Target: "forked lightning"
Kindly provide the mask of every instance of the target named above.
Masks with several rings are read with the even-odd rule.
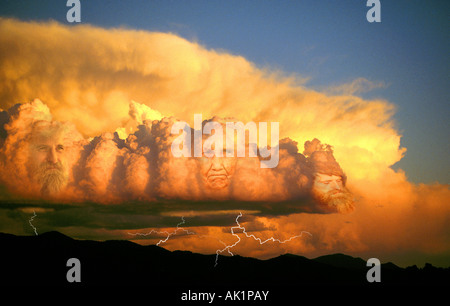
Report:
[[[260,243],[261,245],[267,243],[265,242],[271,241],[281,243],[285,243],[290,241],[293,239],[300,237],[305,233],[311,236],[312,236],[312,234],[306,231],[302,231],[299,235],[293,236],[288,239],[282,241],[273,237],[271,237],[263,241],[261,238],[259,238],[252,234],[248,234],[246,231],[245,227],[244,227],[239,223],[238,219],[243,216],[241,212],[240,212],[238,216],[236,218],[236,222],[237,226],[231,227],[231,232],[233,236],[237,237],[238,240],[234,243],[230,245],[226,245],[221,241],[225,246],[225,248],[220,250],[220,249],[216,251],[216,257],[215,266],[217,266],[218,262],[218,256],[225,251],[227,251],[231,256],[235,255],[229,250],[232,248],[236,246],[241,240],[241,238],[233,231],[236,229],[241,229],[243,234],[248,238],[252,238]]]

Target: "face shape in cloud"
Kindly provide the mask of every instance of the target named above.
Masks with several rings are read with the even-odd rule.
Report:
[[[39,184],[42,195],[56,195],[68,184],[68,165],[67,156],[65,150],[65,140],[63,127],[59,122],[37,121],[32,128],[32,135],[29,146],[30,151],[29,170],[33,180]]]
[[[72,124],[54,121],[46,105],[36,99],[31,103],[16,106],[8,110],[8,119],[5,125],[7,136],[0,150],[2,173],[1,178],[10,190],[24,196],[43,197],[48,198],[59,197],[71,180],[71,168],[77,160],[78,144],[82,139],[81,135],[77,132]]]
[[[326,207],[326,211],[337,212],[349,212],[353,210],[353,198],[351,194],[348,190],[343,184],[342,176],[329,175],[320,173],[316,173],[312,189],[312,193],[315,200],[322,205]]]
[[[354,210],[353,202],[353,198],[349,190],[345,187],[346,177],[344,173],[335,159],[331,151],[316,151],[311,154],[310,161],[313,171],[313,182],[311,192],[314,198],[322,207],[325,211],[334,212],[350,212]]]
[[[228,187],[230,183],[231,179],[234,174],[236,166],[237,159],[234,157],[219,157],[215,156],[211,157],[207,157],[203,156],[200,160],[201,169],[202,177],[207,188],[216,189],[222,189]],[[227,152],[225,150],[224,154]]]

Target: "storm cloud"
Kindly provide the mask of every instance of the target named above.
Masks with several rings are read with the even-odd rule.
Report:
[[[78,227],[69,222],[65,228],[62,216],[54,228],[84,237],[93,231],[100,237],[113,236],[130,238],[127,232],[177,224],[181,215],[189,215],[197,223],[186,223],[197,235],[174,236],[165,246],[170,249],[185,249],[212,254],[226,242],[234,241],[229,232],[239,209],[246,210],[241,221],[257,236],[284,239],[307,229],[313,236],[280,245],[262,248],[254,241],[243,240],[234,252],[248,256],[266,257],[285,252],[312,256],[332,252],[380,256],[413,252],[434,256],[450,253],[450,243],[448,226],[450,214],[448,185],[434,184],[412,184],[402,170],[394,171],[391,167],[404,156],[406,149],[400,146],[401,135],[394,121],[395,105],[382,99],[366,100],[356,96],[361,84],[321,91],[312,90],[300,79],[266,67],[259,67],[242,57],[211,49],[173,34],[132,30],[122,28],[108,29],[87,25],[67,26],[52,22],[24,22],[12,19],[0,19],[0,106],[3,110],[0,119],[7,122],[2,131],[2,188],[8,187],[9,193],[4,192],[4,198],[10,202],[14,193],[33,201],[34,188],[26,188],[27,182],[20,179],[26,171],[24,155],[18,153],[26,141],[21,132],[30,118],[55,121],[68,125],[79,136],[74,137],[72,175],[61,203],[83,205],[93,200],[97,210],[115,203],[118,213],[106,221]],[[274,170],[265,171],[244,158],[233,174],[236,179],[229,187],[231,191],[246,190],[230,194],[220,205],[211,200],[201,201],[204,195],[195,159],[175,159],[169,151],[174,135],[170,135],[170,127],[177,119],[193,125],[194,114],[202,114],[204,119],[219,118],[236,118],[243,122],[280,122],[280,162]],[[330,151],[347,176],[346,184],[356,198],[354,212],[347,214],[325,214],[316,210],[309,196],[300,192],[309,184],[307,160],[315,150]],[[154,210],[142,214],[172,218],[163,224],[151,217],[143,223],[130,224],[131,217],[119,226],[125,198],[132,210],[133,201],[148,203]],[[27,219],[23,220],[9,204],[5,204],[4,231],[18,222],[26,223],[18,232],[31,231]],[[227,202],[230,213],[214,218],[212,211],[222,211]],[[156,204],[166,202],[167,208],[157,209]],[[365,91],[374,86],[364,86]]]

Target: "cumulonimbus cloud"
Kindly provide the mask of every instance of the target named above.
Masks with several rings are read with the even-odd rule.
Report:
[[[79,200],[96,196],[100,200],[113,201],[135,195],[144,201],[158,194],[168,195],[176,191],[176,196],[197,199],[202,195],[202,186],[193,184],[187,188],[177,188],[179,181],[160,180],[174,176],[189,181],[194,164],[171,158],[166,151],[171,139],[167,132],[172,120],[187,121],[191,126],[195,114],[203,114],[203,118],[234,117],[243,122],[280,122],[280,157],[280,163],[270,177],[259,181],[252,175],[254,182],[245,187],[249,197],[257,197],[259,185],[274,182],[270,193],[282,196],[293,192],[293,186],[303,184],[301,154],[306,157],[318,145],[313,139],[320,139],[320,145],[332,144],[334,156],[346,173],[348,186],[358,199],[353,213],[349,215],[305,213],[289,214],[283,217],[259,216],[257,220],[262,227],[254,230],[260,234],[272,236],[277,233],[295,233],[300,230],[307,230],[313,234],[313,240],[281,245],[287,251],[309,254],[332,250],[355,252],[381,252],[398,248],[398,252],[412,250],[429,254],[450,253],[448,229],[450,195],[446,185],[416,185],[409,182],[403,170],[395,171],[389,168],[402,158],[407,149],[400,147],[400,135],[393,119],[396,106],[385,100],[365,100],[349,92],[329,91],[319,92],[297,84],[295,77],[291,78],[267,68],[258,67],[242,57],[209,49],[172,34],[122,29],[106,29],[88,25],[67,26],[52,22],[26,22],[2,18],[0,24],[0,106],[8,116],[18,102],[24,105],[36,98],[41,98],[44,118],[71,123],[84,137],[80,142],[80,163],[74,166],[72,192]],[[191,235],[188,240],[170,240],[173,248],[188,248],[193,245],[205,251],[216,248]],[[228,236],[227,229],[212,226],[198,231]],[[6,138],[3,148],[6,158],[20,160],[20,155],[10,155]],[[260,168],[251,168],[241,173],[240,179],[252,171],[259,176]],[[243,246],[243,253],[253,255],[256,248]],[[11,124],[1,135],[10,133],[16,128]],[[174,171],[179,163],[185,163],[182,171]],[[116,178],[121,178],[120,188],[116,188]],[[130,101],[138,102],[130,108]]]
[[[3,47],[0,54],[0,107],[4,109],[39,98],[47,104],[55,120],[72,122],[83,135],[94,137],[105,132],[113,132],[130,122],[129,103],[133,100],[145,105],[167,117],[172,116],[191,125],[195,114],[203,114],[203,118],[222,117],[238,117],[243,122],[280,122],[280,139],[288,137],[300,144],[315,138],[334,146],[336,158],[352,178],[382,177],[384,169],[399,161],[406,149],[399,148],[400,136],[396,130],[392,118],[395,107],[386,101],[378,100],[367,101],[351,95],[331,96],[296,85],[295,80],[256,66],[242,57],[207,49],[173,34],[122,29],[106,29],[85,25],[71,27],[52,22],[23,22],[12,19],[0,19],[0,42]]]
[[[221,168],[228,176],[226,185],[217,189],[208,185],[203,163],[211,167],[211,158],[190,156],[175,156],[172,147],[175,139],[180,136],[171,129],[178,119],[164,117],[159,120],[150,120],[144,119],[137,125],[136,130],[125,139],[121,139],[118,133],[105,133],[90,139],[83,138],[70,123],[63,123],[67,128],[65,157],[69,161],[68,166],[69,181],[66,187],[53,200],[64,202],[90,202],[108,204],[119,204],[132,201],[153,201],[169,199],[205,201],[209,200],[251,202],[270,202],[297,201],[298,205],[291,212],[307,210],[314,210],[312,200],[308,193],[313,177],[312,168],[304,155],[298,152],[297,143],[288,138],[283,139],[276,145],[280,161],[275,168],[261,168],[261,157],[249,155],[249,136],[247,140],[245,156],[237,157],[235,151],[232,157],[224,156],[220,158],[220,168],[225,163],[232,163],[229,168]],[[3,145],[0,149],[2,181],[13,193],[32,198],[41,198],[41,192],[33,178],[33,174],[28,162],[34,153],[30,149],[30,140],[39,132],[32,130],[36,122],[55,122],[48,107],[38,99],[33,102],[15,106],[7,111],[6,137]],[[220,125],[224,137],[226,137],[225,124],[232,118],[224,119],[215,117],[203,121],[202,126],[211,121]],[[330,149],[328,145],[321,145],[319,140],[315,139],[305,145],[310,153],[309,143],[313,143],[317,146],[313,151]],[[147,107],[131,101],[130,106],[131,118],[138,107]],[[195,130],[188,128],[188,139],[195,138]],[[189,141],[192,150],[194,141]],[[225,209],[218,205],[215,209]],[[209,137],[205,135],[199,141]],[[272,211],[283,211],[279,208]]]

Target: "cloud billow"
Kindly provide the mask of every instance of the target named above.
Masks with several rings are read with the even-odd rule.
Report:
[[[282,139],[278,146],[280,161],[275,168],[261,168],[259,156],[229,157],[175,157],[171,149],[172,144],[177,135],[172,133],[172,126],[177,120],[172,117],[158,120],[143,120],[133,133],[128,135],[126,139],[121,139],[118,133],[105,133],[90,139],[82,138],[71,123],[61,123],[54,121],[48,107],[38,99],[34,101],[8,110],[7,136],[0,152],[2,159],[2,182],[13,192],[25,197],[58,201],[64,203],[83,203],[122,204],[128,202],[152,202],[166,200],[191,201],[188,207],[192,210],[204,210],[202,202],[209,202],[207,210],[255,210],[263,214],[274,215],[301,212],[321,212],[309,194],[313,177],[313,169],[304,155],[298,152],[297,143],[288,138]],[[42,133],[33,129],[34,123],[43,121],[65,127],[63,134],[66,142],[63,156],[67,166],[69,180],[66,187],[57,194],[50,196],[42,193],[40,182],[34,179],[33,170],[28,161],[40,152],[35,150],[30,139],[39,138],[34,134]],[[211,185],[207,182],[213,172],[214,181],[227,176],[227,185]],[[225,163],[231,163],[232,171],[225,167]],[[133,107],[140,106],[135,101],[129,105]],[[219,167],[219,170],[211,170],[210,167]],[[214,120],[225,121],[215,116]],[[189,133],[194,136],[192,128]],[[20,184],[26,180],[28,184]]]
[[[184,214],[196,220],[196,231],[225,239],[229,236],[229,225],[235,219],[225,213],[213,221],[212,212],[247,210],[257,225],[254,231],[262,236],[291,235],[307,230],[314,235],[308,243],[296,240],[281,246],[281,251],[313,255],[334,252],[374,255],[418,251],[424,254],[449,254],[448,224],[450,195],[447,185],[411,184],[402,170],[395,171],[390,167],[404,156],[406,149],[400,147],[401,136],[394,122],[395,105],[382,99],[366,100],[353,94],[385,86],[361,78],[349,85],[316,91],[298,83],[298,79],[266,67],[258,67],[243,57],[207,48],[173,34],[125,29],[106,29],[89,25],[66,26],[55,22],[25,22],[13,19],[0,18],[0,61],[1,179],[4,199],[9,201],[16,196],[48,205],[41,198],[41,188],[34,186],[28,171],[29,136],[34,121],[59,122],[73,141],[67,148],[69,174],[66,188],[53,204],[80,205],[85,209],[91,204],[97,209],[117,209],[117,214],[111,213],[107,222],[93,223],[89,226],[103,228],[96,234],[113,233],[114,221],[120,229],[141,227],[147,221],[158,226],[167,226]],[[211,176],[218,186],[227,186],[227,193],[205,189],[197,159],[174,159],[169,149],[174,136],[170,134],[170,126],[177,120],[188,122],[191,127],[194,114],[202,114],[205,120],[215,118],[235,118],[243,122],[280,122],[279,165],[273,169],[263,169],[251,158],[239,158],[229,183],[220,172]],[[309,192],[313,181],[310,174],[321,167],[310,167],[312,159],[329,163],[336,173],[345,172],[345,183],[356,199],[354,210],[351,214],[323,213]],[[184,238],[171,240],[170,248],[197,250],[214,253],[219,245],[206,243],[198,236],[190,235]],[[140,203],[136,213],[167,217],[167,224],[158,225],[156,218],[133,225],[126,220],[119,227],[120,217],[134,203]],[[242,242],[242,255],[263,257],[274,250],[259,250]],[[9,210],[2,217],[8,225]],[[34,221],[38,225],[40,216],[39,211]],[[150,210],[140,207],[145,202]]]

